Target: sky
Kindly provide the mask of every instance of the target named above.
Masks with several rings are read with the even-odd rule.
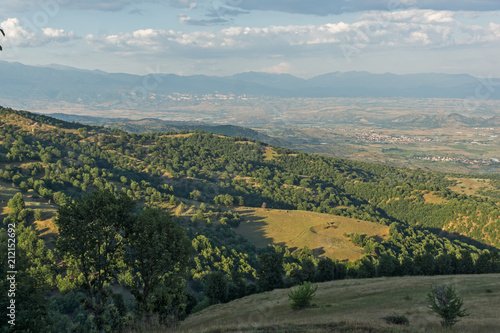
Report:
[[[330,72],[363,71],[374,73],[465,73],[480,77],[500,77],[500,0],[494,0],[210,0],[0,0],[0,25],[7,36],[0,36],[0,60],[31,65],[49,65],[54,64],[84,69],[145,75],[151,73],[173,73],[181,75],[211,75],[224,76],[250,71],[291,74],[299,77],[308,78]]]

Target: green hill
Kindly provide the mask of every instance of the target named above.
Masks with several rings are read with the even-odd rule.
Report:
[[[499,306],[500,278],[498,274],[486,275],[383,278],[335,281],[319,283],[313,307],[299,311],[290,309],[289,289],[278,289],[273,291],[245,297],[226,304],[215,305],[191,316],[179,326],[178,332],[336,332],[496,332],[500,326],[497,310]],[[430,290],[430,285],[455,285],[457,293],[464,301],[464,308],[470,311],[470,316],[461,319],[450,331],[441,328],[438,317],[427,308],[426,297]],[[410,326],[388,325],[382,318],[396,314],[407,316]]]
[[[454,190],[462,176],[358,162],[297,152],[239,136],[229,137],[198,131],[137,134],[109,128],[72,123],[23,111],[0,108],[0,182],[1,212],[4,217],[12,211],[6,206],[15,193],[21,193],[26,206],[15,216],[26,227],[24,236],[37,244],[25,248],[32,255],[30,272],[42,271],[47,281],[44,292],[56,294],[51,311],[73,325],[86,325],[84,320],[79,323],[73,321],[88,315],[77,303],[62,312],[60,302],[65,303],[66,292],[84,292],[76,287],[82,278],[63,263],[58,268],[51,249],[57,230],[52,219],[57,208],[96,190],[126,195],[141,207],[152,206],[172,213],[191,241],[191,259],[184,273],[186,287],[179,303],[168,303],[168,316],[182,317],[203,309],[215,300],[209,297],[210,278],[218,276],[227,290],[217,301],[223,302],[275,288],[295,285],[304,281],[324,281],[386,276],[500,273],[499,201],[485,192],[458,193]],[[115,279],[115,283],[127,301],[128,310],[132,308],[134,298],[127,290],[125,280]],[[265,262],[278,264],[270,269],[278,274],[277,279],[270,279],[263,274]],[[41,237],[45,242],[35,242],[34,235]],[[487,184],[496,184],[492,178]]]

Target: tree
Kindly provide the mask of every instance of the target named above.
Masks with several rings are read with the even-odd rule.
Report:
[[[150,299],[160,285],[176,285],[188,262],[191,243],[183,229],[175,223],[169,215],[154,208],[145,208],[140,212],[136,222],[125,226],[126,250],[125,261],[131,269],[133,278],[131,282],[132,292],[135,296],[141,310],[146,311],[153,310],[148,305],[154,304]]]
[[[190,192],[190,198],[195,201],[199,201],[202,197],[202,195],[201,191],[197,190],[192,190],[194,191]]]
[[[380,257],[377,269],[378,276],[394,276],[396,271],[398,271],[399,265],[399,261],[394,257],[388,254],[385,254]]]
[[[5,273],[12,270],[13,261],[7,255],[7,251],[0,258],[0,272],[5,275],[0,282],[0,306],[7,310],[7,320],[0,322],[0,332],[18,331],[23,332],[50,332],[51,319],[48,313],[48,304],[44,293],[53,283],[53,271],[55,264],[51,253],[46,247],[44,241],[39,238],[32,226],[25,226],[25,220],[14,220],[9,215],[4,221],[6,228],[0,228],[0,248],[11,251],[15,250],[15,269],[17,273],[13,275]],[[11,326],[7,321],[14,320],[16,326]],[[15,239],[15,247],[13,247],[12,239]],[[22,204],[24,208],[24,202],[21,196]],[[15,283],[15,288],[11,286]]]
[[[5,34],[3,29],[0,29],[1,34],[5,37]],[[2,47],[0,44],[0,51],[2,51]]]
[[[296,310],[304,308],[309,307],[312,300],[313,299],[318,288],[318,286],[313,284],[307,281],[302,283],[298,288],[294,290],[290,290],[288,297],[292,300],[291,307]]]
[[[109,294],[106,287],[117,274],[124,249],[124,241],[122,229],[133,222],[132,213],[136,204],[123,193],[117,198],[109,190],[94,192],[59,208],[56,221],[59,231],[59,235],[56,245],[57,250],[62,254],[67,264],[74,267],[80,271],[83,277],[82,285],[86,295],[86,306],[94,316],[97,327],[102,328],[102,317]]]
[[[493,266],[491,260],[490,252],[486,250],[482,252],[481,253],[475,263],[475,270],[477,274],[492,273],[493,271]]]
[[[262,291],[269,291],[274,289],[283,287],[283,278],[282,274],[283,270],[283,258],[281,254],[277,253],[266,253],[259,256],[260,264],[258,274],[258,279],[259,289]]]
[[[18,213],[22,210],[25,209],[25,202],[21,193],[16,193],[8,202],[7,206],[13,210],[15,212],[13,213]]]
[[[334,280],[335,274],[335,263],[332,259],[328,258],[324,258],[326,259],[321,259],[318,264],[318,281],[321,282],[329,281]]]
[[[414,260],[414,269],[413,274],[416,275],[430,275],[434,274],[435,260],[433,255],[429,253],[424,253],[426,254],[421,254],[415,255]]]
[[[458,256],[457,257],[457,261],[456,274],[473,274],[475,271],[474,263],[470,252],[466,250],[461,250]]]
[[[442,318],[441,325],[447,327],[451,327],[457,322],[459,317],[463,317],[468,315],[467,311],[462,308],[463,304],[463,300],[455,294],[455,290],[453,286],[436,286],[431,288],[431,292],[427,295],[428,307],[434,312]]]
[[[212,272],[208,277],[206,284],[205,291],[206,296],[209,298],[211,304],[223,303],[228,300],[228,282],[226,277],[224,273],[220,271]]]
[[[42,211],[39,209],[38,209],[34,211],[34,217],[35,221],[40,221],[42,218]]]
[[[454,267],[453,260],[455,257],[449,254],[445,253],[440,253],[435,259],[435,271],[437,274],[444,275],[453,274],[454,272]]]
[[[307,258],[302,261],[300,269],[296,269],[291,272],[292,277],[296,280],[296,283],[301,283],[307,281],[311,282],[315,282],[316,278],[316,267],[314,263],[311,259]]]

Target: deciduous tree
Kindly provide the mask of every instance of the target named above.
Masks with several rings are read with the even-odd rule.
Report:
[[[124,248],[123,230],[125,226],[130,225],[133,221],[134,202],[124,194],[118,197],[108,191],[97,191],[81,198],[59,208],[56,223],[59,229],[59,236],[56,247],[67,262],[71,262],[81,273],[83,277],[83,288],[86,294],[86,305],[95,317],[97,327],[102,328],[101,318],[105,310],[104,306],[109,295],[105,288],[119,272],[119,263],[122,259]]]
[[[169,215],[154,208],[145,208],[140,213],[135,223],[126,226],[126,248],[125,261],[133,272],[132,287],[132,292],[138,301],[140,308],[144,311],[153,311],[147,304],[152,304],[150,298],[160,285],[176,284],[187,265],[191,243],[183,229],[175,223]]]

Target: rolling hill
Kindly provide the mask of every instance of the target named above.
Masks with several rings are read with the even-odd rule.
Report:
[[[289,289],[278,289],[273,291],[245,297],[226,304],[215,305],[191,316],[179,326],[178,331],[187,332],[338,332],[451,332],[440,327],[439,320],[427,307],[426,298],[431,285],[455,285],[457,292],[464,300],[464,308],[468,309],[471,315],[460,320],[453,328],[452,332],[496,332],[500,326],[500,320],[496,313],[500,291],[499,274],[479,276],[449,276],[386,278],[336,281],[320,283],[314,301],[315,307],[298,311],[290,309]],[[409,326],[393,325],[387,324],[382,318],[396,314],[403,315],[409,319]]]
[[[298,152],[239,136],[232,137],[200,131],[184,132],[129,133],[113,128],[75,123],[25,111],[0,108],[0,186],[1,212],[7,224],[19,220],[22,255],[28,255],[29,272],[43,275],[46,282],[43,291],[52,299],[39,305],[63,322],[85,328],[88,322],[79,320],[89,315],[79,302],[68,302],[81,296],[83,291],[77,288],[79,277],[67,266],[57,267],[52,250],[54,236],[57,232],[52,218],[56,209],[94,191],[105,191],[130,198],[141,207],[152,206],[173,214],[191,242],[191,260],[185,269],[186,288],[182,290],[182,304],[175,305],[180,317],[199,311],[215,301],[208,296],[211,279],[216,275],[224,281],[228,293],[216,302],[224,302],[272,289],[292,286],[304,281],[326,281],[388,276],[500,273],[498,200],[483,193],[480,197],[473,192],[464,193],[455,187],[463,182],[463,176],[359,162]],[[126,288],[126,280],[117,279],[114,287],[132,309],[134,297]],[[271,270],[279,275],[278,279],[268,279],[262,270],[266,262],[278,264]],[[63,312],[60,304],[71,304]],[[3,228],[0,241],[7,239]],[[498,181],[490,177],[491,185]]]

